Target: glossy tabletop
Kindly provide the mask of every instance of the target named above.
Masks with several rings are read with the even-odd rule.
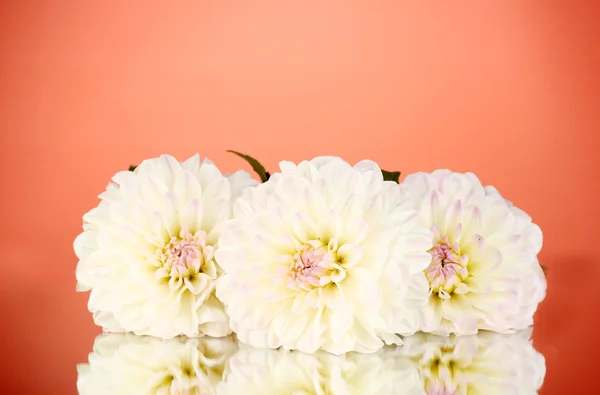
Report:
[[[495,394],[534,394],[542,386],[545,375],[545,361],[543,356],[534,349],[529,340],[530,330],[508,335],[481,333],[476,336],[442,337],[427,335],[416,335],[405,338],[402,347],[386,347],[375,353],[366,354],[350,353],[339,356],[320,351],[310,354],[292,351],[255,349],[239,344],[233,338],[197,339],[180,338],[168,340],[119,334],[104,334],[96,339],[88,364],[79,365],[77,387],[81,394],[243,394]]]
[[[467,2],[361,1],[117,1],[34,0],[0,2],[0,252],[0,375],[3,394],[77,394],[77,381],[112,394],[125,373],[131,386],[173,383],[183,392],[197,384],[229,393],[285,393],[286,380],[294,377],[298,390],[346,393],[451,393],[467,386],[470,393],[533,393],[540,384],[540,394],[582,394],[595,392],[600,265],[598,250],[600,115],[600,3],[592,1]],[[248,166],[225,150],[239,150],[259,158],[272,173],[281,159],[297,161],[320,155],[338,155],[353,163],[367,157],[404,174],[441,168],[473,172],[530,215],[545,233],[540,262],[547,267],[548,293],[536,313],[533,331],[505,337],[491,334],[467,338],[442,339],[418,336],[407,339],[404,347],[369,355],[309,355],[247,349],[230,340],[175,340],[167,342],[129,336],[101,336],[86,308],[88,295],[75,293],[73,240],[81,230],[81,216],[97,204],[97,197],[115,172],[165,152],[183,159],[197,152],[214,160],[225,173]],[[148,378],[150,363],[158,373]]]

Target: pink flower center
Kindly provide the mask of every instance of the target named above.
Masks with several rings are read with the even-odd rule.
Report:
[[[194,234],[190,233],[187,226],[184,226],[180,233],[179,237],[172,237],[170,241],[162,250],[161,257],[164,269],[167,270],[171,277],[188,278],[199,273],[204,262],[213,258],[213,248],[206,245],[206,233],[203,231],[198,231]]]
[[[295,289],[300,288],[307,290],[326,285],[332,282],[338,282],[345,278],[345,271],[340,265],[336,263],[337,256],[336,252],[337,248],[337,241],[331,242],[327,245],[322,244],[320,241],[312,240],[300,248],[294,255],[290,267],[290,272],[288,280],[288,286]]]
[[[450,295],[468,276],[468,272],[466,268],[467,256],[460,253],[460,246],[456,243],[451,244],[446,236],[443,236],[429,251],[432,258],[430,265],[425,269],[425,273],[430,285],[431,291],[444,299],[448,299]]]

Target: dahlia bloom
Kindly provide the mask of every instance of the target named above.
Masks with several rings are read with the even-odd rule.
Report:
[[[432,259],[426,251],[432,240],[431,232],[421,225],[417,211],[413,209],[405,191],[393,182],[384,182],[380,168],[372,161],[363,161],[353,166],[336,157],[321,157],[295,165],[289,161],[280,163],[281,173],[276,173],[265,183],[246,191],[234,204],[234,218],[222,235],[216,257],[226,274],[218,280],[217,294],[227,306],[231,326],[241,341],[254,347],[296,349],[310,353],[321,349],[337,354],[353,351],[372,352],[382,347],[384,343],[400,343],[401,339],[394,334],[412,335],[418,328],[418,311],[426,304],[428,284],[423,271]]]
[[[414,366],[406,361],[400,353],[384,349],[372,354],[349,353],[340,357],[320,350],[313,354],[305,354],[297,351],[254,349],[242,345],[237,353],[231,358],[223,381],[218,387],[218,395],[227,395],[302,394],[363,395],[367,394],[390,395],[419,393],[421,382],[417,371]]]
[[[422,392],[414,392],[425,394],[483,394],[496,395],[513,394],[517,395],[536,394],[543,382],[545,374],[545,358],[534,349],[529,339],[531,331],[526,330],[512,334],[501,334],[481,331],[478,335],[442,337],[428,334],[417,334],[404,339],[404,345],[398,351],[415,365],[421,378]]]
[[[542,246],[542,232],[526,213],[515,207],[501,196],[494,187],[483,187],[475,175],[455,173],[448,170],[439,170],[432,173],[417,173],[408,176],[401,185],[412,193],[415,208],[420,210],[425,224],[434,234],[434,243],[427,248],[431,256],[429,267],[425,271],[429,284],[430,297],[427,307],[423,310],[421,330],[442,335],[453,333],[460,335],[475,334],[479,329],[506,332],[525,328],[533,323],[533,316],[538,304],[545,296],[546,280],[536,257]]]
[[[215,281],[223,273],[214,257],[223,223],[231,217],[231,203],[246,188],[255,184],[247,173],[239,172],[227,177],[222,174],[212,162],[205,160],[201,163],[197,154],[181,164],[169,155],[144,161],[133,171],[118,172],[101,196],[99,205],[84,216],[84,231],[75,239],[74,248],[79,260],[76,272],[78,292],[91,290],[88,307],[93,314],[95,323],[110,332],[130,331],[137,334],[169,338],[182,334],[189,336],[207,335],[224,336],[231,332],[223,305],[214,295]]]
[[[217,386],[221,381],[228,359],[238,349],[235,340],[230,337],[216,339],[207,337],[189,339],[181,337],[167,340],[130,334],[102,334],[95,340],[93,352],[89,356],[89,363],[78,365],[78,373],[77,386],[79,394],[83,395],[178,394],[215,394]]]

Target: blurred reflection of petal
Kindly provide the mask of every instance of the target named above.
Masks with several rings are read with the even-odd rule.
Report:
[[[77,387],[81,395],[158,394],[215,394],[216,385],[221,381],[228,359],[237,350],[237,344],[232,337],[218,339],[210,338],[178,338],[167,340],[129,334],[102,334],[96,338],[93,351],[89,356],[89,363],[79,365]]]
[[[404,338],[404,347],[397,349],[418,369],[422,383],[423,392],[430,395],[455,394],[484,394],[488,395],[521,394],[536,394],[543,382],[545,374],[545,358],[534,349],[530,340],[531,330],[527,330],[512,334],[501,334],[481,331],[478,335],[455,337],[440,337],[433,335],[419,334]]]
[[[219,387],[218,395],[315,394],[322,395],[329,394],[352,395],[379,394],[377,395],[414,394],[421,393],[418,373],[414,366],[395,348],[385,348],[374,354],[364,354],[354,353],[338,356],[323,352],[318,352],[310,355],[295,351],[275,350],[261,350],[241,346],[240,350],[230,359],[229,368],[225,375],[224,381]]]

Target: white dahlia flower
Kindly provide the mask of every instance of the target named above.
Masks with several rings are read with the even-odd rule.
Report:
[[[298,351],[255,349],[242,345],[237,353],[230,359],[223,382],[218,386],[218,395],[261,395],[270,394],[361,395],[374,394],[381,395],[416,394],[422,385],[416,368],[398,352],[387,352],[387,347],[372,354],[349,353],[340,357],[320,350],[312,354],[305,354]]]
[[[233,337],[219,338],[186,338],[180,337],[167,340],[130,334],[102,334],[95,340],[93,352],[89,356],[89,363],[78,365],[77,387],[80,395],[122,395],[188,394],[203,395],[216,394],[217,385],[221,382],[228,359],[237,349],[237,345]]]
[[[511,334],[501,334],[481,331],[478,335],[441,337],[429,334],[417,334],[404,339],[404,345],[397,350],[414,364],[419,372],[422,384],[422,391],[413,393],[430,394],[473,394],[498,395],[513,394],[517,395],[536,394],[543,382],[545,374],[545,358],[534,349],[529,339],[531,331],[525,330]]]
[[[423,310],[421,330],[442,335],[453,333],[460,335],[475,334],[480,329],[501,332],[508,332],[525,328],[533,323],[533,316],[538,304],[545,297],[546,279],[536,257],[542,246],[542,232],[526,213],[515,207],[501,196],[494,187],[483,187],[476,175],[455,173],[448,170],[439,170],[432,173],[417,173],[408,176],[401,185],[412,193],[416,209],[421,211],[424,223],[434,234],[434,244],[427,247],[432,259],[425,273],[429,282],[430,297],[427,307]]]
[[[214,256],[223,223],[230,218],[232,201],[247,187],[256,184],[247,173],[239,172],[228,177],[222,175],[215,165],[206,160],[201,163],[197,154],[181,164],[172,157],[167,155],[144,161],[133,171],[124,171],[116,174],[104,193],[100,195],[101,203],[84,216],[84,231],[76,239],[74,245],[75,251],[80,260],[76,271],[78,292],[91,290],[88,306],[96,323],[109,332],[131,331],[137,334],[169,338],[182,334],[189,336],[207,335],[224,336],[231,332],[223,305],[214,294],[215,280],[223,273]]]
[[[432,233],[420,224],[418,214],[407,200],[406,193],[393,182],[383,182],[381,169],[373,162],[363,161],[353,167],[339,158],[322,157],[296,165],[290,162],[281,162],[281,173],[274,174],[268,182],[246,191],[234,206],[234,218],[222,235],[216,257],[226,273],[217,283],[217,294],[227,306],[231,326],[241,341],[254,347],[296,349],[310,353],[321,349],[337,354],[351,351],[374,352],[387,343],[402,342],[395,334],[413,334],[418,328],[418,311],[426,304],[428,284],[423,272],[431,258],[426,251],[432,240]]]

